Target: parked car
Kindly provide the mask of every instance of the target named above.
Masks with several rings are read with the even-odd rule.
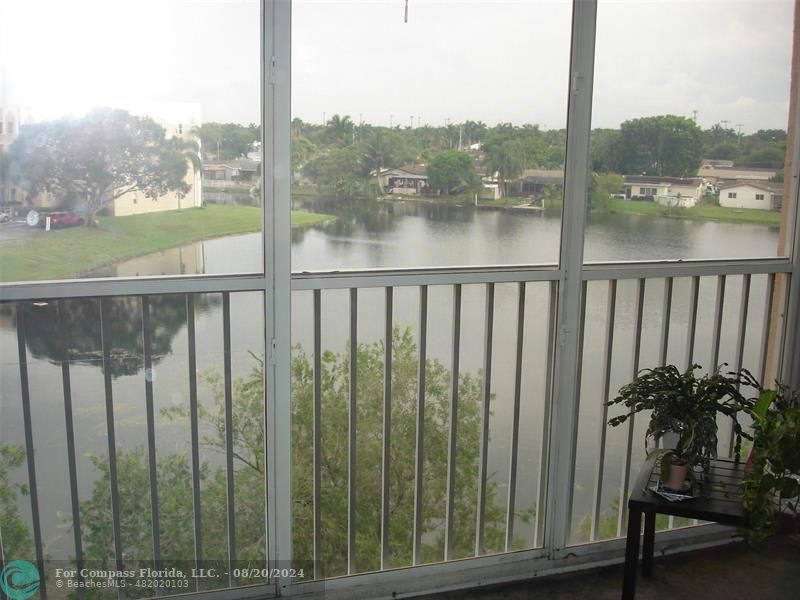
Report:
[[[0,223],[5,223],[10,221],[10,217],[9,213],[5,212],[0,212]]]
[[[55,212],[48,215],[40,215],[37,225],[41,228],[46,228],[47,217],[50,217],[50,228],[51,230],[69,227],[80,226],[85,224],[84,218],[67,212]]]

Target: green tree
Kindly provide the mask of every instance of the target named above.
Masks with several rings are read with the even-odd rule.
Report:
[[[511,139],[486,149],[486,166],[492,172],[496,172],[499,180],[501,193],[502,197],[508,197],[509,193],[509,183],[521,175],[525,167],[524,146],[520,141]]]
[[[18,506],[18,496],[28,496],[28,489],[26,485],[13,482],[10,473],[21,466],[25,460],[25,453],[22,448],[0,441],[0,526],[2,533],[3,552],[5,557],[22,558],[31,558],[31,542],[30,531],[19,513]]]
[[[19,304],[17,310],[25,313],[26,344],[33,357],[48,360],[57,365],[65,358],[75,364],[102,365],[103,356],[101,335],[100,302],[95,299],[70,299],[61,301],[61,327],[57,323],[56,305],[52,302],[46,306],[36,307],[29,304]],[[142,305],[140,299],[134,296],[122,296],[108,299],[108,317],[111,345],[109,350],[112,377],[137,374],[142,366],[143,345],[142,332]],[[158,295],[149,297],[151,321],[151,348],[154,366],[171,354],[173,338],[186,323],[186,310],[185,299],[180,295]],[[197,295],[198,311],[219,304],[221,299],[213,295]],[[14,316],[12,305],[0,305],[0,315]],[[62,353],[61,340],[53,332],[62,331],[64,348]]]
[[[190,164],[199,165],[196,144],[176,138],[167,139],[163,128],[150,118],[134,116],[123,110],[98,108],[79,119],[63,119],[21,127],[19,136],[10,147],[10,158],[31,195],[47,192],[60,196],[77,198],[87,217],[87,225],[94,225],[95,215],[116,199],[129,192],[140,191],[147,197],[155,198],[172,191],[184,196],[191,187],[185,180]]]
[[[463,125],[463,135],[465,135],[467,139],[467,145],[468,147],[475,143],[480,142],[485,138],[488,129],[485,123],[478,121],[467,120]]]
[[[218,161],[230,160],[245,156],[253,149],[255,142],[260,141],[260,127],[255,124],[245,126],[235,123],[226,123],[210,122],[204,124],[196,129],[195,133],[201,141],[204,157],[208,158],[211,154]]]
[[[597,172],[620,172],[621,168],[621,157],[619,156],[621,148],[620,141],[620,131],[613,129],[594,129],[591,133],[591,150],[590,154],[592,171]]]
[[[380,183],[380,175],[384,168],[395,163],[396,158],[400,152],[399,143],[395,133],[387,131],[382,128],[376,128],[370,134],[364,146],[363,159],[364,170],[368,173],[374,172],[378,181],[379,192],[383,195],[384,191]]]
[[[335,114],[326,124],[328,138],[331,143],[342,146],[351,144],[353,140],[354,125],[349,115],[342,116]]]
[[[660,176],[690,177],[696,175],[702,159],[703,148],[701,130],[691,119],[673,115],[664,115],[627,120],[621,124],[619,142],[620,171],[629,174],[638,174],[643,173]]]
[[[612,195],[624,192],[624,177],[615,173],[592,173],[589,192],[589,207],[595,211],[606,211]]]
[[[326,351],[321,358],[322,406],[321,501],[322,577],[346,574],[347,538],[347,434],[349,387],[349,349],[339,353]],[[380,568],[381,468],[383,403],[383,342],[357,345],[357,426],[356,561],[358,572]],[[411,563],[411,524],[414,508],[415,451],[418,353],[412,333],[395,328],[393,335],[392,400],[389,549],[391,566],[406,566]],[[264,560],[265,484],[264,453],[264,367],[260,358],[249,377],[235,379],[233,391],[233,440],[235,468],[237,555],[243,559]],[[426,362],[424,477],[422,504],[424,535],[423,561],[442,560],[447,477],[450,371],[435,359]],[[313,490],[313,369],[309,357],[296,346],[292,363],[292,479],[294,559],[305,562],[312,558]],[[482,388],[481,376],[459,375],[457,456],[454,494],[455,556],[472,556],[475,532]],[[161,538],[165,562],[193,557],[190,467],[185,454],[175,453],[158,456]],[[141,448],[117,455],[122,516],[123,552],[133,560],[151,560],[149,496],[141,491],[149,488],[146,454]],[[109,560],[114,556],[107,461],[95,458],[94,462],[101,475],[95,482],[91,498],[81,503],[87,559]],[[201,468],[204,555],[217,561],[226,557],[226,490],[224,469],[206,464]],[[216,401],[199,411],[204,429],[203,444],[224,454],[225,436],[224,382],[217,373],[205,377]],[[499,551],[503,548],[505,512],[495,500],[496,482],[489,478],[485,542],[487,551]],[[187,419],[187,409],[175,408],[164,412],[173,419]],[[530,506],[522,515],[525,520],[534,513]]]
[[[318,185],[327,187],[337,198],[351,198],[358,194],[363,187],[363,181],[360,176],[361,162],[357,149],[350,147],[329,149],[308,162],[303,169],[303,173]]]
[[[472,190],[480,183],[473,161],[469,154],[455,150],[445,150],[435,155],[428,164],[427,170],[429,185],[446,195]]]

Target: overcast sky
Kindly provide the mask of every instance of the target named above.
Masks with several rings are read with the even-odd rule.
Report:
[[[404,0],[295,0],[293,11],[293,116],[317,123],[337,113],[381,125],[419,123],[441,124],[472,119],[487,122],[535,123],[549,129],[565,126],[571,4],[569,0],[409,0],[408,23],[404,23]],[[5,102],[27,107],[38,120],[79,113],[94,105],[134,106],[146,102],[199,102],[204,121],[257,122],[259,117],[259,4],[257,0],[69,0],[0,0],[0,67],[4,72]],[[599,1],[593,127],[616,127],[627,118],[670,113],[691,116],[696,109],[698,123],[705,128],[724,120],[745,132],[786,127],[790,75],[792,0],[730,1]]]

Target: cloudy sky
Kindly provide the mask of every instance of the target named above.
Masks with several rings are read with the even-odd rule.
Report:
[[[442,124],[470,119],[488,122],[536,123],[548,129],[565,126],[571,4],[569,0],[409,0],[408,23],[404,22],[405,0],[295,0],[293,7],[293,115],[315,123],[336,113],[378,124]],[[134,106],[138,103],[189,102],[201,104],[203,121],[257,122],[259,115],[259,2],[255,0],[69,0],[0,0],[0,95],[40,119],[79,113],[94,105]],[[593,126],[616,127],[626,118],[669,113],[691,116],[696,109],[698,123],[705,128],[722,121],[745,132],[786,127],[792,33],[792,0],[729,1],[599,1]]]

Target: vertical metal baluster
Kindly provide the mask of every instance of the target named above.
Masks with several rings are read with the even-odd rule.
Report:
[[[628,422],[625,462],[623,468],[622,480],[620,490],[620,498],[619,517],[617,527],[617,537],[621,537],[624,528],[623,524],[627,522],[627,500],[630,483],[632,450],[634,430],[634,416],[630,415]],[[634,337],[634,348],[632,374],[634,378],[638,375],[639,368],[644,299],[646,282],[645,278],[640,278],[637,285],[636,318]]]
[[[519,282],[518,287],[518,302],[517,329],[514,398],[510,447],[509,473],[507,501],[505,551],[508,552],[512,550],[514,531],[515,507],[516,486],[518,455],[519,425],[521,397],[521,382],[524,339],[524,323],[526,288],[525,282]]]
[[[444,557],[445,561],[452,559],[454,540],[454,503],[456,468],[458,405],[460,332],[461,310],[461,299],[462,293],[461,284],[454,284],[453,289],[453,329],[451,375],[451,398],[449,432],[448,449],[447,496],[445,524]]]
[[[199,439],[199,427],[197,381],[196,347],[195,312],[195,302],[193,294],[186,294],[186,309],[187,331],[190,424],[192,467],[192,496],[195,563],[198,568],[202,568],[202,546],[200,476]],[[201,579],[196,576],[195,585],[199,592]]]
[[[475,557],[484,554],[484,539],[485,523],[487,474],[490,416],[491,382],[494,299],[495,283],[486,283],[485,313],[483,402],[481,420],[482,427],[479,450],[479,463],[477,516],[475,546]]]
[[[759,382],[764,387],[768,387],[766,380],[767,356],[769,349],[772,308],[774,300],[774,293],[776,282],[776,274],[770,273],[767,279],[766,299],[765,301],[760,360],[759,375]]]
[[[39,572],[44,574],[44,558],[41,533],[37,483],[35,461],[29,386],[26,344],[26,316],[25,309],[21,309],[21,303],[17,303],[17,334],[21,397],[24,427],[29,490],[32,522],[36,559]],[[41,596],[46,599],[45,579],[41,578]]]
[[[585,333],[586,309],[588,281],[584,279],[581,284],[581,299],[579,308],[578,321],[577,352],[577,362],[575,392],[577,396],[577,401],[575,405],[575,410],[579,412],[582,387],[582,372],[583,356]],[[570,437],[571,451],[573,456],[577,458],[577,443],[578,429],[577,423]],[[566,500],[567,508],[567,514],[571,515],[573,511],[574,487],[573,485]],[[575,477],[575,465],[574,460],[571,469],[570,478],[574,483]],[[571,527],[569,523],[571,516],[568,516],[566,535],[568,540]]]
[[[543,545],[545,530],[545,519],[547,512],[546,502],[549,461],[549,455],[553,390],[554,365],[558,304],[558,281],[551,281],[549,290],[548,329],[546,352],[547,360],[545,372],[545,396],[543,405],[542,426],[542,436],[540,453],[539,470],[538,495],[536,509],[537,513],[534,535],[535,544],[539,546]]]
[[[749,298],[751,283],[751,274],[743,274],[740,306],[740,311],[737,338],[735,365],[736,372],[739,373],[743,366],[743,359],[747,322],[749,307]],[[728,456],[733,456],[735,443],[735,430],[731,421],[731,427],[728,452]]]
[[[671,316],[671,310],[673,291],[673,278],[668,276],[665,280],[664,296],[662,312],[662,322],[659,357],[659,366],[665,366],[667,362],[667,358],[669,342],[669,332]],[[668,529],[674,528],[674,516],[670,515],[668,519]],[[655,441],[657,449],[660,446],[660,439]]]
[[[83,554],[80,515],[80,504],[78,488],[75,440],[74,422],[71,393],[71,377],[64,325],[62,301],[58,300],[55,304],[57,324],[57,336],[59,359],[61,363],[63,393],[64,397],[65,430],[66,436],[72,521],[76,568],[78,581],[83,583],[84,579],[81,573],[83,566]],[[84,587],[78,587],[78,597],[82,600],[87,595]]]
[[[154,413],[152,360],[152,341],[149,304],[149,297],[144,294],[141,299],[144,369],[146,412],[146,421],[150,491],[153,554],[155,570],[161,570],[161,557],[158,496],[157,485],[157,470]],[[160,596],[160,589],[155,592]]]
[[[714,324],[712,336],[712,354],[709,372],[713,372],[719,365],[719,357],[720,339],[722,327],[726,281],[726,275],[719,275],[717,278],[717,286]]]
[[[123,566],[120,515],[120,508],[116,454],[115,425],[113,403],[112,378],[113,368],[111,354],[111,340],[110,305],[111,299],[105,297],[100,299],[100,317],[103,372],[105,397],[110,487],[112,508],[112,523],[114,538],[115,564],[116,570],[124,570]],[[123,588],[118,588],[117,594],[119,599],[125,596]]]
[[[412,560],[412,565],[417,565],[421,561],[422,535],[423,524],[422,505],[424,473],[424,437],[427,343],[428,287],[423,284],[420,288],[419,322],[418,377],[416,424],[415,471],[414,500],[414,510]]]
[[[690,292],[689,313],[687,325],[687,336],[686,363],[687,369],[692,367],[694,363],[694,350],[696,331],[700,279],[699,275],[692,277]]]
[[[599,451],[595,475],[595,482],[594,501],[590,537],[590,541],[595,541],[600,522],[605,456],[607,434],[608,408],[607,404],[610,396],[610,387],[615,323],[617,280],[609,280],[608,291],[606,330],[602,388],[601,417],[598,424],[599,430]]]
[[[322,377],[321,318],[321,290],[316,288],[313,292],[314,364],[313,399],[313,547],[314,577],[318,579],[322,575],[319,568],[322,550],[321,537],[321,456],[322,441],[321,437],[322,427],[321,415],[322,399],[321,383]]]
[[[393,333],[393,288],[388,286],[385,290],[384,371],[384,396],[382,436],[381,527],[381,571],[388,568],[389,549],[390,507],[390,466],[391,432],[392,384],[392,355]]]
[[[356,476],[357,460],[356,452],[357,448],[357,349],[358,345],[357,336],[357,288],[350,288],[350,354],[349,377],[348,442],[348,540],[347,544],[348,558],[348,574],[354,574],[356,570],[356,500],[357,480]]]
[[[662,313],[662,322],[660,342],[659,365],[664,367],[667,363],[667,359],[669,343],[669,333],[671,317],[671,309],[673,293],[673,278],[668,276],[665,281],[664,295]]]
[[[237,579],[234,575],[234,568],[236,568],[236,539],[235,516],[235,482],[234,459],[233,430],[233,400],[232,396],[231,335],[230,292],[223,292],[223,332],[225,421],[226,467],[226,494],[227,512],[229,585],[234,588],[237,584]]]
[[[782,370],[784,362],[784,354],[786,347],[786,315],[789,305],[791,286],[791,273],[783,273],[781,278],[786,282],[783,288],[783,297],[781,306],[786,307],[781,313],[781,318],[783,323],[778,332],[779,338],[777,342],[778,358],[776,363],[777,377],[778,380],[785,379],[791,375],[790,373],[783,374]]]

